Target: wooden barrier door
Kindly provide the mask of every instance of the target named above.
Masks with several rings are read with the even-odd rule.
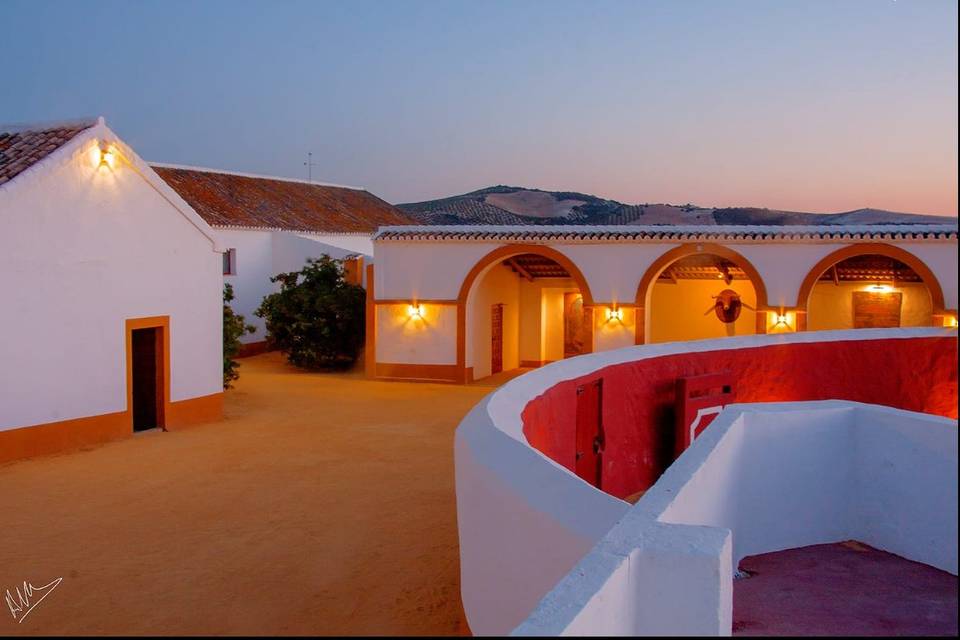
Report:
[[[491,311],[491,375],[503,371],[503,304],[493,304]]]
[[[600,489],[602,482],[602,457],[604,445],[604,437],[602,421],[602,378],[577,387],[575,473],[582,478]]]

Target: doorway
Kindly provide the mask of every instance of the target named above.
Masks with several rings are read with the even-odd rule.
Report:
[[[164,427],[164,362],[163,353],[164,343],[162,326],[131,330],[131,407],[134,432]]]

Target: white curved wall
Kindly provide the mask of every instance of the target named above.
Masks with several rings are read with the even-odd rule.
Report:
[[[621,519],[636,517],[628,504],[599,491],[528,445],[524,437],[521,414],[527,403],[560,382],[586,375],[607,366],[681,353],[757,347],[780,344],[956,336],[956,330],[935,329],[844,331],[751,336],[704,341],[637,346],[577,357],[551,364],[519,377],[486,397],[457,428],[455,451],[458,519],[461,551],[462,598],[470,627],[476,634],[504,634],[520,624],[565,573],[573,567]],[[666,567],[686,562],[689,573],[704,590],[700,601],[712,627],[697,626],[698,633],[719,633],[724,624],[725,581],[734,554],[731,536],[717,528],[657,521],[657,531],[669,531],[669,536],[651,535],[649,543],[663,548],[661,556],[630,560]],[[635,552],[620,545],[616,554],[607,549],[598,560],[615,582],[625,580],[623,564]],[[538,625],[563,619],[561,612],[578,610],[579,604],[563,598],[540,603]],[[592,593],[588,599],[602,611],[614,611],[633,597],[622,591]],[[589,627],[573,625],[575,616],[559,628],[525,627],[529,632],[589,632]],[[687,542],[700,544],[702,562],[681,553]],[[607,616],[612,622],[628,626],[604,628],[603,632],[621,633],[633,623]],[[601,572],[601,577],[580,576],[599,590],[609,577]],[[581,584],[565,585],[579,596],[587,593]],[[678,583],[690,590],[689,580]]]
[[[851,539],[957,574],[957,421],[850,401],[730,405],[700,438],[684,453],[645,496],[545,598],[527,620],[515,630],[515,635],[729,635],[731,631],[733,571],[744,556]],[[606,604],[612,601],[620,604],[614,611]]]

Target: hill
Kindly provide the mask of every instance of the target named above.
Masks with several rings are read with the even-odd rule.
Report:
[[[742,224],[746,225],[861,224],[908,224],[949,222],[950,218],[866,209],[830,214],[824,214],[741,207],[735,208],[712,208],[693,205],[651,204],[626,204],[582,193],[549,191],[499,185],[456,196],[423,202],[396,205],[421,224],[441,225],[462,224],[539,225],[570,224],[597,225],[711,225]]]

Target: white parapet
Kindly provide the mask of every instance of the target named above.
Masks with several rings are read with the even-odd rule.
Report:
[[[733,571],[744,556],[851,539],[957,575],[957,478],[957,422],[946,418],[844,401],[731,405],[673,465],[656,484],[544,598],[527,619],[514,630],[514,635],[727,635],[731,634]]]

